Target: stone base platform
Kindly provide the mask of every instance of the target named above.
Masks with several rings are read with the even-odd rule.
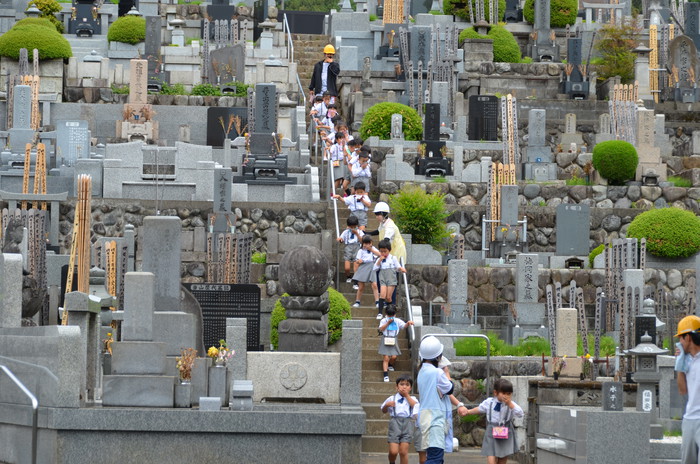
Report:
[[[252,411],[212,411],[142,408],[39,408],[38,462],[61,464],[94,463],[97,455],[102,464],[141,464],[146,462],[175,464],[214,463],[283,464],[309,462],[359,464],[361,459],[361,436],[365,429],[365,414],[361,406],[291,404],[257,404]],[[29,406],[2,403],[0,407],[0,462],[31,462],[31,410]]]

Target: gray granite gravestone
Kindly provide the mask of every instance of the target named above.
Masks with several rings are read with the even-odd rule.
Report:
[[[672,40],[669,47],[669,62],[668,67],[671,69],[677,69],[677,78],[674,99],[686,103],[692,103],[697,102],[700,98],[700,90],[694,86],[698,78],[698,68],[697,47],[692,38],[686,35],[679,35]],[[693,8],[700,7],[700,4],[693,4]]]
[[[556,227],[557,233],[556,254],[562,256],[566,255],[571,256],[578,256],[587,255],[589,251],[590,208],[588,205],[578,205],[562,204],[557,206],[556,215]]]
[[[684,3],[685,7],[685,17],[684,32],[695,44],[696,48],[700,48],[700,4],[693,2]]]
[[[426,26],[416,26],[410,29],[410,59],[414,62],[414,67],[418,65],[418,62],[422,62],[424,69],[430,59],[431,59],[430,49],[433,31],[432,27]]]
[[[160,91],[162,84],[168,82],[168,76],[166,72],[162,61],[161,50],[162,41],[161,34],[161,16],[146,16],[146,23],[145,57],[148,61],[148,89],[154,91]]]
[[[14,87],[13,98],[13,126],[9,130],[9,144],[14,153],[23,153],[25,149],[25,145],[32,142],[35,131],[31,129],[31,87],[26,85],[18,85]]]
[[[516,267],[516,302],[521,303],[537,303],[539,298],[538,278],[539,272],[539,256],[536,254],[526,254],[522,253],[517,256]]]
[[[180,297],[181,229],[181,222],[178,216],[148,216],[143,219],[142,236],[143,255],[142,268],[143,272],[152,272],[155,276],[155,288],[156,294],[155,311],[178,311],[180,304]]]
[[[59,121],[56,125],[56,141],[57,151],[56,162],[57,166],[65,165],[66,166],[74,166],[77,160],[89,158],[90,154],[90,132],[88,128],[88,122],[84,120],[73,120],[71,121]]]
[[[450,316],[449,321],[450,325],[455,324],[467,324],[470,322],[468,317],[463,315],[466,314],[468,295],[468,261],[463,259],[453,259],[448,262],[448,302],[450,306]]]
[[[250,152],[254,155],[273,155],[277,153],[275,147],[275,141],[272,135],[277,129],[277,93],[275,84],[257,84],[255,88],[254,127],[250,139]]]
[[[513,228],[517,227],[518,215],[518,185],[505,185],[501,187],[501,224],[507,225]]]
[[[623,411],[623,382],[602,382],[602,391],[603,411]]]
[[[235,223],[235,217],[231,212],[232,186],[232,172],[230,168],[216,168],[214,171],[214,190],[213,195],[214,201],[213,214],[215,217],[213,228],[213,233],[222,233],[231,232],[231,225]],[[209,216],[210,222],[212,216]]]

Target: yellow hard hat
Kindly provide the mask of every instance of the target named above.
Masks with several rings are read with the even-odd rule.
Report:
[[[336,52],[334,46],[330,44],[329,44],[325,46],[323,50],[324,54],[335,54]]]
[[[680,320],[678,324],[677,332],[676,337],[680,337],[681,335],[696,331],[700,328],[700,317],[693,315],[689,315]]]

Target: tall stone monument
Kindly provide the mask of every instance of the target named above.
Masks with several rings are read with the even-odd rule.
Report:
[[[280,298],[281,303],[286,310],[287,319],[279,323],[279,351],[293,351],[312,352],[325,351],[327,346],[327,321],[323,316],[328,312],[330,304],[327,289],[330,282],[330,266],[326,258],[319,249],[309,246],[300,246],[286,253],[279,264],[279,280],[284,290],[289,296]]]

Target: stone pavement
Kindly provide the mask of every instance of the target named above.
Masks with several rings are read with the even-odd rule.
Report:
[[[480,453],[481,449],[463,449],[457,452],[445,454],[445,464],[486,464],[486,457],[482,457]],[[362,453],[361,464],[388,464],[387,453]],[[419,464],[417,453],[409,453],[409,464]],[[508,464],[514,464],[517,462],[509,460]],[[397,458],[397,464],[399,461]]]

